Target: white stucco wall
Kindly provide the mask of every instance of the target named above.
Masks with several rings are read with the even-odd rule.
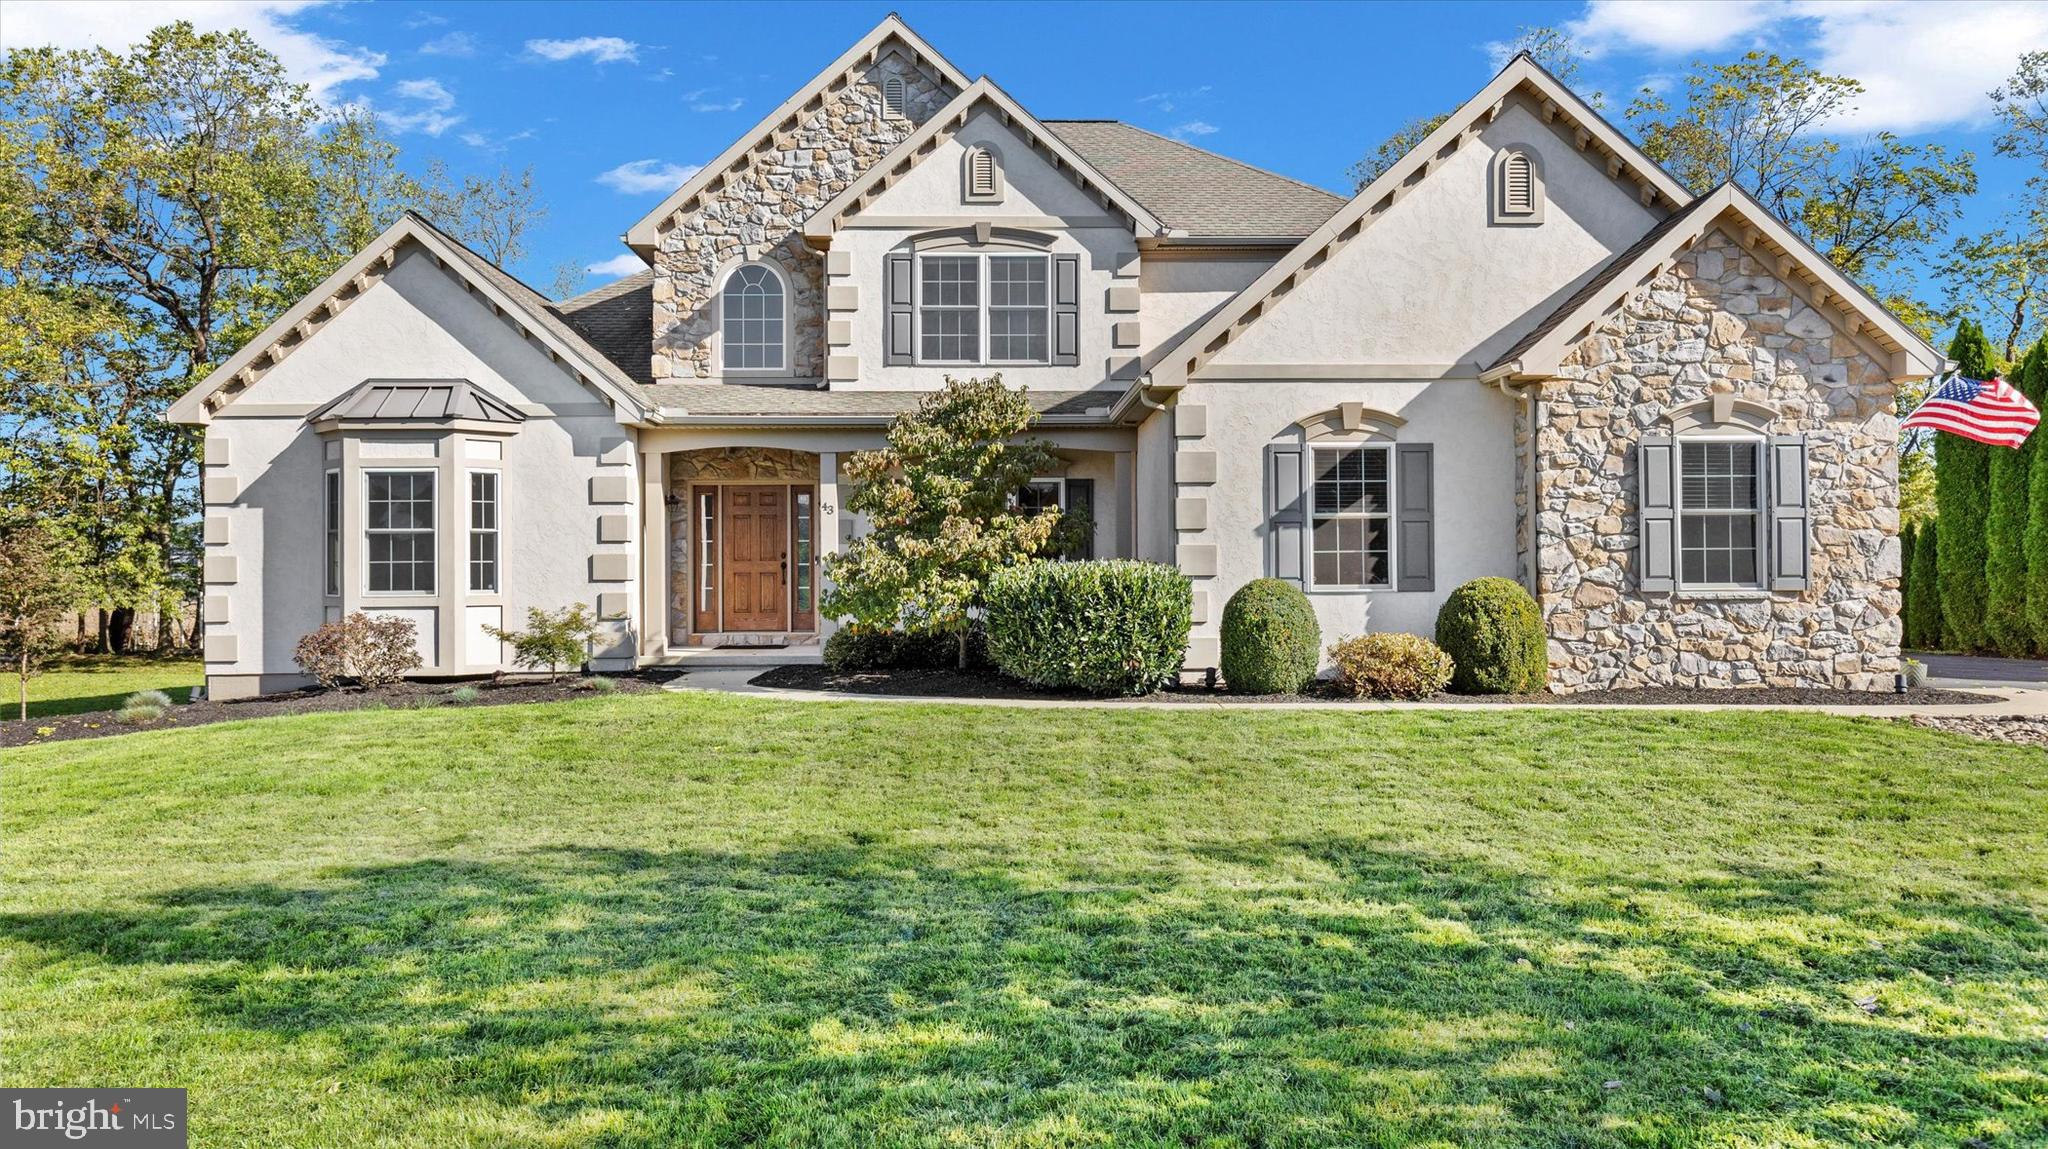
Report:
[[[1272,259],[1235,257],[1196,260],[1178,256],[1171,258],[1148,258],[1143,262],[1140,273],[1144,366],[1149,369],[1163,350],[1174,345],[1271,266]]]
[[[598,515],[627,514],[630,541],[639,537],[634,505],[592,505],[592,477],[621,475],[638,492],[632,452],[615,448],[633,437],[600,401],[464,289],[455,278],[413,247],[380,281],[215,417],[205,434],[227,445],[227,463],[210,462],[204,474],[231,478],[238,489],[232,501],[208,504],[207,516],[225,523],[227,542],[206,547],[208,556],[235,559],[235,581],[207,584],[207,595],[226,612],[208,611],[208,635],[233,637],[234,658],[208,662],[209,676],[294,676],[293,645],[336,606],[373,608],[359,564],[343,571],[344,599],[324,597],[323,472],[331,466],[322,437],[304,422],[306,413],[369,379],[465,380],[524,409],[529,418],[503,444],[498,463],[461,459],[463,434],[426,448],[365,448],[364,455],[412,452],[408,458],[365,459],[363,464],[424,469],[448,451],[456,454],[452,475],[463,489],[443,490],[437,548],[466,554],[466,518],[449,519],[457,507],[466,507],[466,469],[501,470],[501,593],[470,596],[464,583],[441,586],[436,607],[459,617],[470,604],[496,604],[516,627],[530,605],[553,609],[579,601],[596,608],[599,594],[622,594],[632,615],[606,625],[614,644],[599,655],[630,659],[638,603],[633,582],[592,582],[593,555],[624,554],[631,572],[639,571],[637,541],[598,543]],[[495,668],[462,661],[464,623],[456,622],[453,640],[440,640],[436,670],[457,673]],[[434,435],[354,433],[360,439],[434,439]],[[350,489],[350,504],[360,502],[360,478]],[[343,528],[359,541],[360,519]],[[608,447],[616,463],[599,462]]]
[[[858,374],[852,379],[835,378],[834,387],[870,390],[936,390],[947,377],[1000,372],[1007,383],[1037,390],[1083,390],[1109,385],[1112,360],[1135,359],[1139,347],[1114,348],[1112,324],[1117,319],[1137,320],[1137,313],[1111,317],[1106,310],[1109,288],[1119,285],[1137,286],[1136,244],[1130,228],[1079,188],[1070,176],[1054,170],[1024,139],[985,113],[974,116],[957,133],[872,202],[832,239],[832,251],[850,259],[851,274],[828,276],[829,284],[857,288],[858,307],[831,312],[830,319],[850,323],[852,343],[833,352],[858,356]],[[912,239],[937,229],[962,227],[969,219],[1025,227],[1052,235],[1051,245],[1042,248],[1001,242],[950,249],[965,253],[1045,251],[1080,255],[1079,352],[1077,365],[886,366],[886,253],[909,250]],[[961,166],[969,146],[992,144],[1001,154],[1006,189],[1001,203],[965,202]]]
[[[1207,499],[1208,528],[1176,532],[1179,544],[1211,544],[1217,547],[1217,575],[1196,584],[1210,593],[1209,619],[1196,627],[1190,666],[1213,665],[1213,644],[1224,601],[1246,583],[1268,575],[1266,445],[1292,435],[1297,421],[1354,401],[1404,419],[1394,442],[1434,444],[1436,578],[1431,592],[1307,589],[1322,627],[1325,642],[1368,631],[1404,631],[1430,636],[1443,599],[1459,584],[1484,575],[1515,577],[1512,427],[1514,401],[1472,379],[1413,381],[1194,383],[1180,393],[1177,405],[1206,407],[1207,434],[1178,440],[1182,450],[1215,451],[1217,468],[1214,484],[1178,483],[1178,495]]]
[[[1632,184],[1610,179],[1597,158],[1588,159],[1518,98],[1473,143],[1461,148],[1213,358],[1216,367],[1270,364],[1387,364],[1437,368],[1488,364],[1571,293],[1605,259],[1634,242],[1660,218],[1638,203]],[[1542,224],[1534,226],[1494,225],[1489,216],[1489,172],[1494,153],[1511,143],[1532,146],[1541,159],[1547,203]]]

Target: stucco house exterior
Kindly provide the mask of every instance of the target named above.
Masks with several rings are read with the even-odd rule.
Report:
[[[840,462],[950,375],[1000,374],[1027,391],[1063,464],[1020,496],[1092,511],[1093,553],[1177,563],[1196,587],[1188,669],[1214,666],[1222,603],[1244,582],[1273,575],[1305,588],[1329,637],[1378,629],[1429,633],[1445,594],[1474,576],[1513,576],[1534,591],[1550,628],[1553,688],[1772,683],[1881,688],[1897,669],[1899,636],[1895,387],[1939,370],[1943,358],[1738,189],[1694,196],[1528,58],[1516,59],[1401,161],[1349,199],[1113,121],[1041,121],[987,78],[971,79],[892,15],[624,233],[648,270],[573,299],[551,302],[417,217],[402,219],[174,406],[173,419],[205,427],[205,655],[209,688],[221,698],[300,684],[292,645],[321,622],[361,608],[415,619],[427,674],[457,676],[503,668],[507,653],[481,629],[580,600],[605,620],[596,667],[622,670],[737,642],[816,643],[833,625],[817,611],[825,559],[862,527],[840,508]]]

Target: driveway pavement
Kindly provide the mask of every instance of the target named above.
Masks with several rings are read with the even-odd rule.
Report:
[[[2048,661],[2040,661],[1978,656],[1909,652],[1908,656],[1924,662],[1928,667],[1931,685],[1954,688],[1971,687],[2048,688]]]

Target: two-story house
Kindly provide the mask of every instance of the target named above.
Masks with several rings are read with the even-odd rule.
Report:
[[[1429,632],[1445,594],[1474,576],[1518,577],[1536,593],[1550,628],[1554,685],[1887,684],[1899,661],[1895,385],[1937,371],[1942,357],[1738,189],[1693,196],[1559,82],[1524,57],[1514,61],[1394,167],[1349,199],[1113,120],[1042,121],[987,79],[971,79],[891,15],[625,233],[648,270],[576,298],[552,303],[419,218],[402,219],[176,404],[173,419],[204,426],[206,672],[217,698],[298,684],[292,645],[321,622],[358,609],[415,619],[427,674],[483,674],[507,663],[485,626],[519,623],[529,606],[593,605],[611,636],[596,665],[625,669],[736,641],[814,642],[832,626],[818,611],[824,560],[862,527],[840,508],[840,463],[950,375],[1000,374],[1027,391],[1062,462],[1019,497],[1091,511],[1094,554],[1177,563],[1196,587],[1188,668],[1214,665],[1221,605],[1244,582],[1269,575],[1301,584],[1330,636],[1374,630]]]

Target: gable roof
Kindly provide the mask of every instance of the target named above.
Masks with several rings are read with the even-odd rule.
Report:
[[[451,421],[510,424],[522,423],[527,417],[515,407],[477,388],[466,379],[447,380],[370,380],[307,415],[307,422],[380,422],[429,423]]]
[[[1482,379],[1553,377],[1564,354],[1628,296],[1712,228],[1719,226],[1742,238],[1744,246],[1774,262],[1777,276],[1837,327],[1872,343],[1885,354],[1879,359],[1894,378],[1918,377],[1939,372],[1946,358],[1746,192],[1726,182],[1659,224],[1633,246],[1610,259],[1589,281],[1480,374]]]
[[[627,231],[624,239],[628,246],[644,254],[656,246],[664,224],[691,200],[728,175],[751,164],[757,147],[779,129],[794,129],[799,115],[858,64],[877,59],[893,40],[958,89],[969,87],[969,80],[893,12],[711,162],[707,164]]]
[[[1432,173],[1446,157],[1474,139],[1500,114],[1509,98],[1519,93],[1536,102],[1546,123],[1562,119],[1583,150],[1604,156],[1609,177],[1634,183],[1643,202],[1674,211],[1693,200],[1685,188],[1549,72],[1522,53],[1424,139],[1253,282],[1205,321],[1164,350],[1152,370],[1152,386],[1168,390],[1179,386],[1203,364]]]
[[[642,408],[633,379],[554,312],[544,297],[409,210],[372,242],[170,406],[165,418],[172,423],[203,424],[219,409],[315,335],[324,324],[360,298],[395,265],[402,249],[415,243],[441,267],[452,270],[467,289],[580,382],[594,389],[621,411],[621,418],[638,419]]]
[[[1298,238],[1309,235],[1346,203],[1341,195],[1114,120],[1047,120],[1043,125],[1156,215],[1173,231],[1195,237],[1228,238]]]
[[[986,104],[1005,124],[1042,152],[1055,169],[1067,172],[1083,189],[1094,193],[1100,201],[1127,217],[1137,235],[1150,236],[1166,231],[1165,225],[1129,193],[1115,184],[984,75],[965,88],[949,103],[804,221],[803,232],[806,240],[822,247],[839,227],[934,152]]]
[[[653,272],[649,268],[553,305],[553,310],[569,322],[596,348],[636,383],[652,384]]]

